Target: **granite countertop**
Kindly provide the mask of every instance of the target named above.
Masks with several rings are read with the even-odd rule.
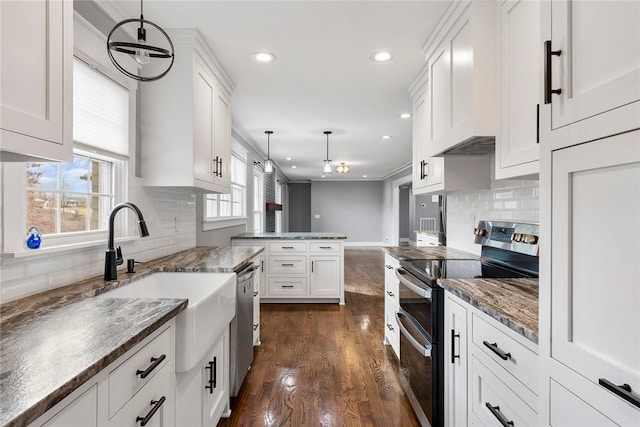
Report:
[[[240,268],[264,249],[257,247],[197,247],[137,265],[135,274],[127,274],[122,268],[118,272],[119,280],[107,281],[99,276],[0,305],[0,378],[2,385],[0,392],[0,426],[26,425],[37,418],[106,366],[187,307],[187,299],[125,299],[91,298],[157,272],[199,272],[230,273]],[[119,319],[115,323],[109,319]]]
[[[479,257],[473,254],[463,251],[445,246],[429,246],[425,247],[407,246],[400,246],[396,247],[382,247],[383,250],[390,255],[399,260],[416,259],[478,259]]]
[[[320,240],[329,239],[338,240],[347,239],[346,235],[340,233],[318,232],[287,232],[283,233],[245,233],[237,235],[231,237],[231,239],[254,239],[267,240],[271,239],[294,240]]]
[[[444,288],[498,321],[532,341],[538,344],[538,279],[438,279],[438,283]]]

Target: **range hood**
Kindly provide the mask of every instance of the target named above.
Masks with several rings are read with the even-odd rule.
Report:
[[[454,155],[481,155],[494,154],[495,150],[495,136],[474,136],[455,145],[442,153],[443,156]]]

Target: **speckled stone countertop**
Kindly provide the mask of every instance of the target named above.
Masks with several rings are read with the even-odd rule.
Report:
[[[478,259],[479,257],[470,253],[456,249],[444,246],[429,246],[425,247],[407,246],[401,246],[397,247],[382,247],[383,250],[390,255],[399,260],[418,259]]]
[[[438,283],[444,288],[505,325],[532,341],[538,344],[538,279],[438,279]]]
[[[0,426],[26,425],[37,418],[106,366],[176,315],[187,306],[187,300],[175,299],[125,299],[91,298],[157,272],[234,272],[265,249],[257,247],[198,247],[137,265],[135,274],[127,274],[120,268],[117,281],[107,281],[99,276],[0,305]],[[119,319],[115,323],[109,319]]]
[[[339,233],[315,232],[287,232],[283,233],[245,233],[237,235],[231,237],[231,239],[254,239],[267,240],[271,239],[294,240],[316,240],[331,239],[338,240],[347,239],[346,235]]]

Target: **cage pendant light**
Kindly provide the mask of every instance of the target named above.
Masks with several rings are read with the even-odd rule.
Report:
[[[267,142],[268,146],[267,147],[267,159],[265,160],[264,169],[265,173],[269,173],[269,174],[273,172],[273,163],[271,159],[270,158],[270,136],[275,132],[271,131],[265,131],[265,135],[266,133],[268,138]]]
[[[336,167],[336,172],[342,174],[349,173],[350,169],[349,166],[346,165],[345,162],[340,162],[340,165]]]
[[[174,62],[174,47],[171,40],[165,31],[153,22],[143,19],[143,0],[140,0],[140,19],[134,18],[124,20],[115,25],[108,35],[107,44],[108,56],[115,67],[126,76],[139,81],[152,81],[160,79],[168,73]],[[149,27],[155,29],[165,40],[165,47],[155,46],[147,43],[147,31]],[[124,37],[128,32],[126,27],[133,27],[129,24],[139,25],[137,29],[137,43],[126,41],[114,41],[114,36]],[[128,61],[122,61],[128,56],[133,57],[139,66],[138,68],[131,62],[130,71],[123,65]],[[153,70],[153,74],[145,74],[145,71]],[[153,62],[152,66],[146,66]],[[164,67],[159,66],[164,63]]]
[[[332,134],[332,131],[326,131],[322,132],[326,135],[326,159],[324,160],[324,164],[323,173],[326,174],[331,174],[332,172],[331,161],[329,158],[329,135]]]

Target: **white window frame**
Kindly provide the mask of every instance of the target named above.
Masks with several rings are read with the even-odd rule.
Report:
[[[43,236],[42,246],[37,250],[26,249],[25,238],[28,228],[26,210],[26,170],[25,163],[0,163],[3,183],[2,204],[2,257],[13,257],[39,256],[57,252],[74,251],[80,248],[105,246],[108,236],[108,230],[99,230],[54,234]],[[79,37],[82,47],[74,46],[74,57],[88,64],[97,71],[119,84],[129,91],[129,157],[102,151],[92,147],[87,147],[74,143],[73,152],[78,154],[112,162],[114,163],[113,205],[127,201],[130,177],[134,177],[136,129],[136,103],[138,86],[137,82],[124,76],[113,67],[106,56],[104,46],[107,38],[83,18],[75,13],[74,24],[83,34],[88,31],[87,37]],[[115,229],[118,242],[133,240],[137,234],[137,230],[132,230],[128,221],[123,218]]]
[[[242,216],[214,217],[207,217],[207,197],[214,197],[218,199],[218,210],[219,208],[219,194],[206,194],[202,196],[203,205],[202,210],[203,217],[202,224],[202,230],[206,231],[242,225],[246,225],[248,221],[247,214],[247,173],[248,167],[247,163],[248,155],[248,151],[239,143],[236,140],[232,139],[231,155],[243,161],[245,165],[245,180],[244,184],[231,182],[232,191],[234,187],[242,189],[242,197],[241,206]]]
[[[264,195],[265,191],[264,186],[264,172],[257,164],[253,169],[252,177],[253,183],[253,212],[252,214],[253,232],[258,233],[263,233],[265,228],[265,201]],[[256,221],[256,216],[258,216],[260,220]]]

